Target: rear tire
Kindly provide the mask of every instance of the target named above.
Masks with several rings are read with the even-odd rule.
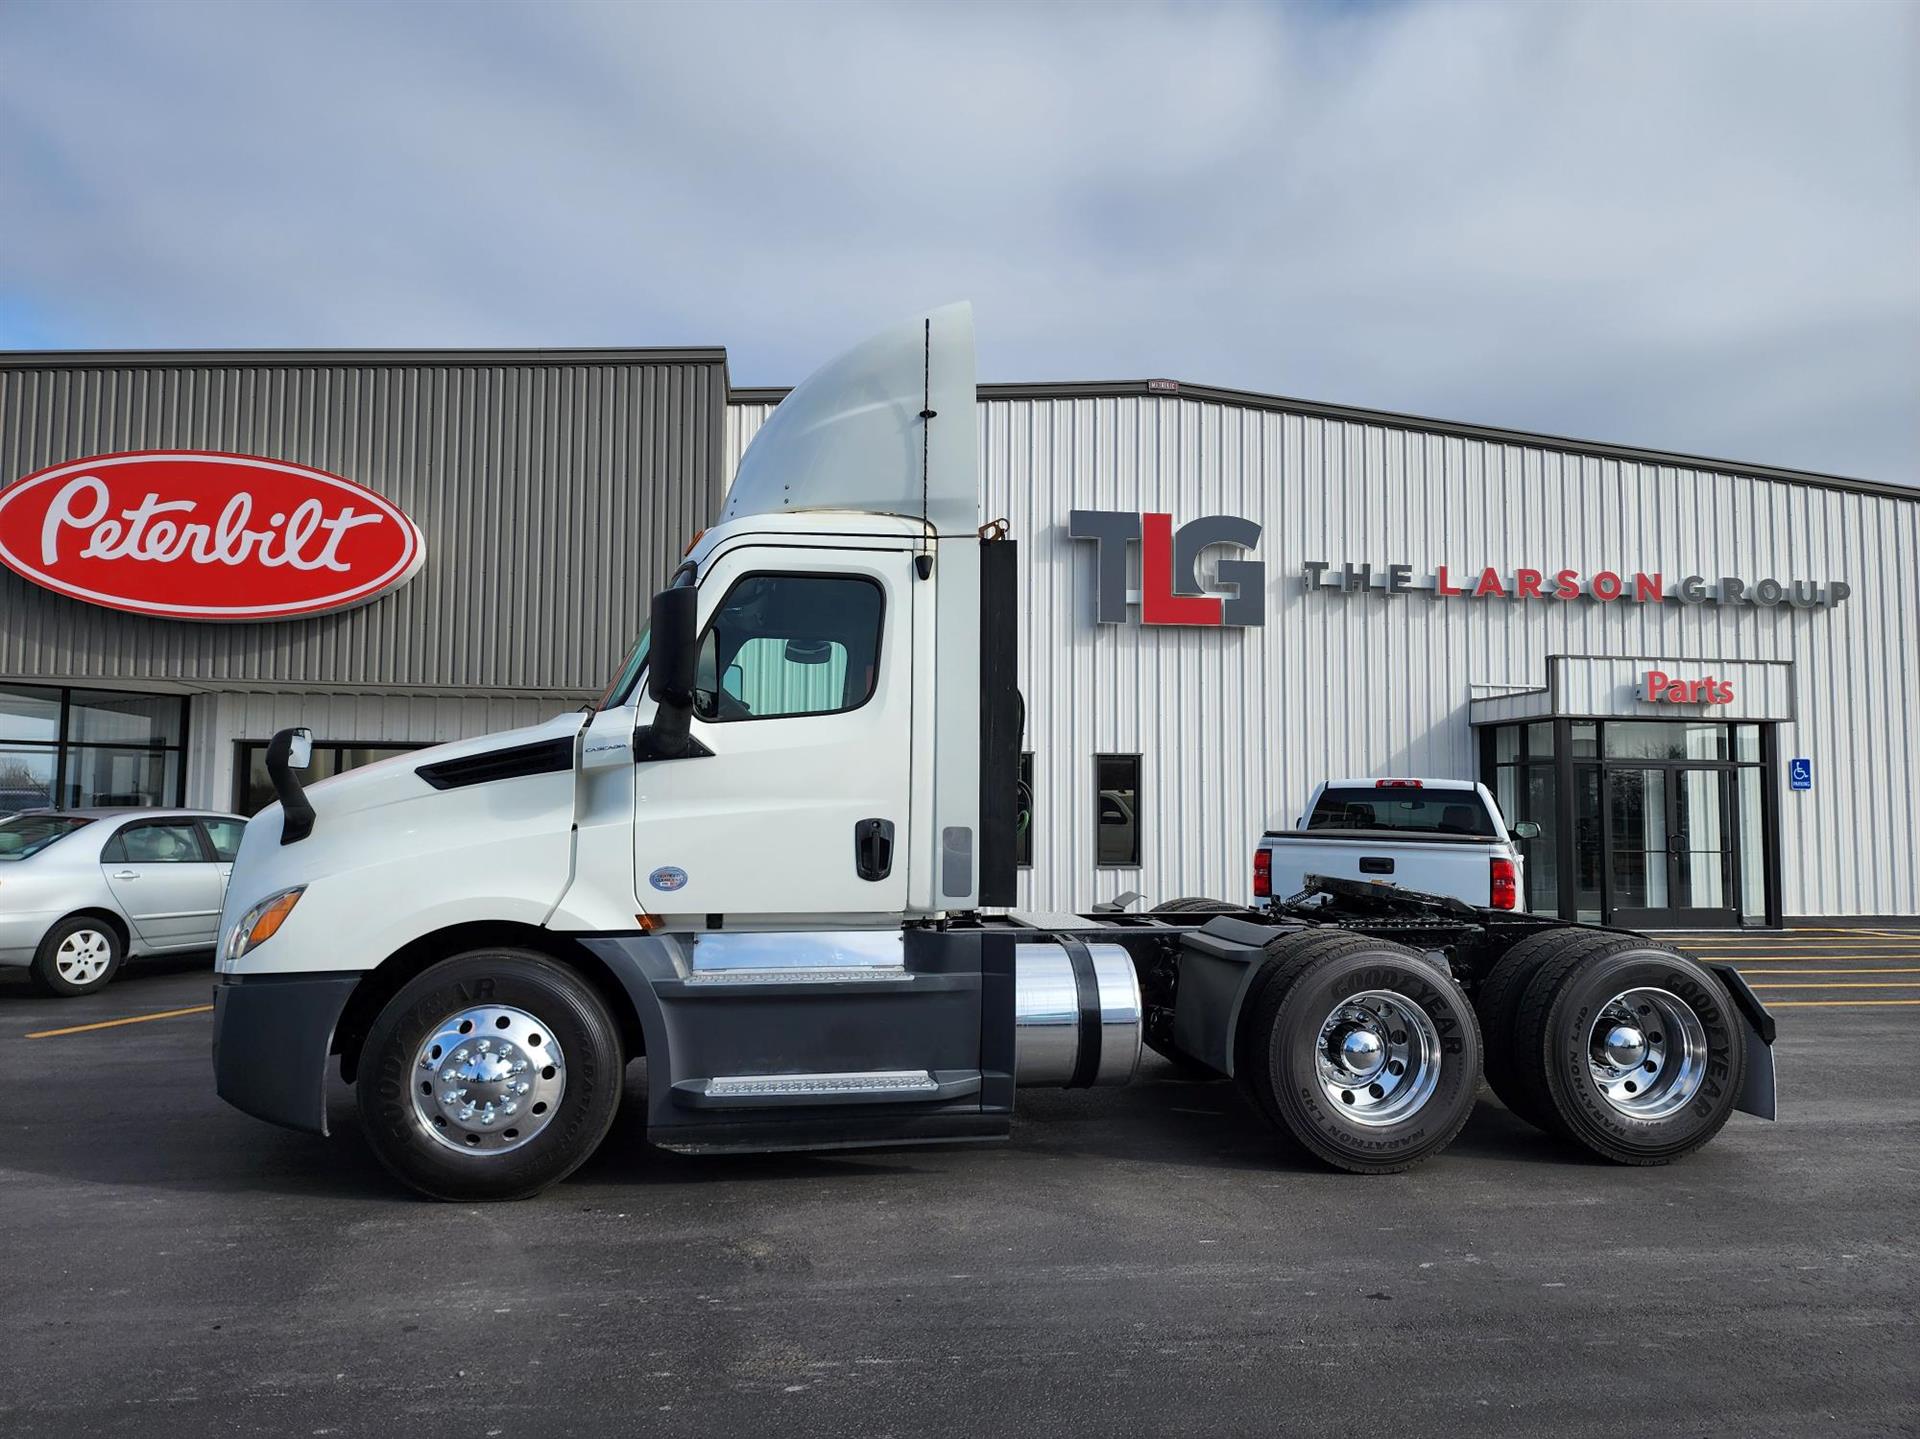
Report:
[[[115,976],[124,958],[125,944],[112,924],[84,915],[61,920],[45,934],[28,969],[31,986],[42,994],[60,997],[77,997],[102,990]]]
[[[1500,958],[1479,988],[1474,1002],[1485,1046],[1485,1078],[1493,1092],[1512,1113],[1542,1130],[1554,1131],[1551,1110],[1538,1102],[1535,1092],[1520,1082],[1518,1075],[1527,1068],[1537,1069],[1543,1060],[1521,1055],[1514,1025],[1530,980],[1547,964],[1607,948],[1623,941],[1619,933],[1573,928],[1551,928],[1524,938]]]
[[[620,1101],[624,1064],[617,1027],[594,988],[565,966],[536,951],[501,948],[475,951],[433,965],[404,986],[378,1014],[368,1032],[357,1073],[356,1097],[364,1131],[377,1156],[401,1181],[432,1198],[464,1202],[528,1198],[567,1176],[591,1155],[609,1130]]]
[[[1472,1007],[1444,969],[1402,945],[1358,936],[1310,934],[1296,939],[1267,983],[1249,1020],[1248,1081],[1269,1120],[1324,1163],[1356,1173],[1402,1172],[1445,1148],[1464,1126],[1475,1102],[1481,1067],[1481,1040]]]
[[[1634,937],[1616,937],[1615,948],[1597,953],[1587,950],[1548,963],[1529,982],[1515,1021],[1520,1054],[1541,1056],[1515,1076],[1527,1101],[1549,1115],[1552,1131],[1617,1164],[1667,1164],[1700,1148],[1716,1134],[1733,1112],[1746,1073],[1745,1030],[1723,985],[1703,966],[1663,946]]]
[[[1153,906],[1148,912],[1152,914],[1222,914],[1242,912],[1246,907],[1206,897],[1189,896],[1172,899]]]

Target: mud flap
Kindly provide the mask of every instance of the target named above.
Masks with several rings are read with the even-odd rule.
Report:
[[[1727,988],[1741,1016],[1745,1032],[1746,1058],[1745,1078],[1735,1107],[1739,1111],[1769,1120],[1777,1120],[1776,1077],[1772,1045],[1776,1035],[1776,1022],[1733,965],[1715,963],[1706,965]]]

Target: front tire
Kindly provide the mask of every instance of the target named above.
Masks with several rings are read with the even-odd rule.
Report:
[[[358,1071],[356,1097],[364,1131],[377,1156],[402,1182],[433,1198],[464,1202],[528,1198],[566,1177],[594,1152],[612,1124],[620,1099],[624,1066],[617,1026],[596,991],[572,970],[536,951],[504,948],[473,951],[436,964],[411,980],[382,1009],[368,1032]]]
[[[126,946],[115,929],[103,921],[86,916],[76,916],[56,923],[43,938],[28,971],[31,985],[41,993],[61,997],[77,997],[99,991],[111,981],[123,961]]]
[[[1309,935],[1297,940],[1301,953],[1281,959],[1249,1019],[1246,1082],[1270,1121],[1326,1164],[1355,1173],[1402,1172],[1445,1148],[1464,1126],[1475,1102],[1482,1060],[1479,1029],[1471,1006],[1445,970],[1403,946],[1380,940]]]

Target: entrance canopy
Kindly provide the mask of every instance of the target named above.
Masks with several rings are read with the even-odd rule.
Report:
[[[1536,688],[1476,685],[1468,712],[1475,726],[1561,717],[1745,721],[1788,721],[1793,720],[1792,663],[1775,661],[1561,655],[1548,657],[1546,685]]]

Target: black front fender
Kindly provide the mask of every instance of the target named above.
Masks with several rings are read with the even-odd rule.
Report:
[[[327,1135],[326,1092],[328,1064],[335,1029],[348,999],[363,977],[359,972],[328,974],[266,975],[223,977],[214,992],[213,1061],[217,1092],[224,1101],[255,1117],[298,1130]]]

